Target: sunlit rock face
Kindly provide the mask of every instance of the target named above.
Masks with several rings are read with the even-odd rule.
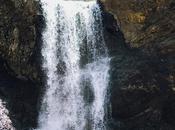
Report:
[[[120,0],[101,0],[104,4],[106,8],[106,10],[110,11],[115,17],[118,21],[118,23],[121,28],[123,32],[127,42],[129,42],[132,47],[151,47],[148,49],[152,49],[153,46],[157,46],[157,49],[163,53],[173,53],[175,48],[174,44],[175,36],[174,37],[175,24],[172,22],[175,20],[174,9],[174,4],[175,6],[174,0],[156,0],[158,1],[152,0],[124,0],[126,1]]]

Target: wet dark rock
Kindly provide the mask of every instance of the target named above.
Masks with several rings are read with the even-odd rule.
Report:
[[[41,70],[40,66],[41,62],[40,57],[41,33],[44,25],[43,22],[43,17],[40,13],[40,7],[39,3],[33,0],[26,0],[28,1],[20,0],[1,0],[0,11],[0,98],[7,102],[7,107],[10,113],[10,117],[14,125],[17,130],[28,130],[29,128],[36,127],[37,123],[38,107],[38,102],[40,93],[41,75]]]
[[[174,18],[172,7],[173,5],[169,8],[173,1],[164,0],[155,2],[142,0],[142,1],[137,0],[133,1],[134,0],[116,1],[111,0],[107,1],[102,1],[103,14],[105,31],[105,36],[111,57],[110,84],[112,118],[110,124],[114,130],[161,130],[159,129],[167,130],[171,130],[175,129],[175,121],[173,109],[175,109],[174,76],[175,68],[174,64],[175,54],[174,43],[172,39],[174,39],[173,33],[174,32],[162,25],[165,24],[172,28],[171,30],[175,29],[175,27],[170,25],[170,21]],[[161,30],[153,32],[148,32],[145,30],[155,25],[159,26]],[[141,13],[143,4],[145,7],[144,11],[148,10],[146,17]],[[155,20],[154,24],[150,21],[154,21]],[[155,11],[153,7],[157,8]]]
[[[8,67],[5,62],[1,59],[0,60],[0,98],[7,103],[6,105],[9,112],[10,120],[11,118],[14,127],[18,130],[27,130],[32,127],[36,127],[37,123],[38,109],[39,89],[38,85],[32,82],[33,81],[28,81],[15,78],[8,74],[5,67]]]

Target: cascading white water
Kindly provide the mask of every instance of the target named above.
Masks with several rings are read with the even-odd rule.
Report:
[[[39,130],[105,130],[105,123],[104,119],[105,113],[104,109],[105,105],[105,100],[108,82],[109,60],[103,37],[103,32],[101,16],[101,11],[96,1],[88,1],[90,2],[79,1],[46,0],[41,0],[46,21],[46,28],[43,34],[43,45],[42,49],[43,61],[43,68],[47,77],[47,88],[45,93],[39,118]]]
[[[0,99],[0,130],[15,130],[15,129],[12,124],[12,122],[9,117],[8,114],[9,116],[9,112],[6,107],[4,101],[3,103],[2,99]]]

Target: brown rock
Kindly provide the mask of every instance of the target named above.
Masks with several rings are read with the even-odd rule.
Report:
[[[121,29],[124,34],[126,41],[129,42],[132,47],[142,47],[147,49],[147,51],[151,51],[154,46],[155,46],[160,49],[160,54],[162,50],[163,49],[163,52],[170,53],[169,49],[174,48],[175,44],[175,25],[173,21],[175,21],[175,4],[174,0],[102,0],[106,8],[106,10],[110,11],[115,17],[117,19]],[[166,46],[166,48],[161,48],[163,47],[161,46]]]
[[[38,69],[39,65],[37,65],[36,54],[36,49],[38,49],[38,40],[37,36],[38,30],[36,23],[39,10],[39,3],[33,0],[3,0],[1,1],[0,10],[0,57],[4,59],[9,67],[9,72],[14,75],[18,77],[23,77],[30,80],[36,81],[40,80],[38,79],[40,78],[35,76],[37,75],[32,73],[39,73]]]

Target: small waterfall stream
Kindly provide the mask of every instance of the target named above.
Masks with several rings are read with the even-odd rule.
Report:
[[[46,27],[43,33],[43,44],[42,48],[43,62],[43,68],[47,77],[46,91],[43,100],[39,118],[39,130],[106,130],[104,116],[105,118],[105,102],[107,91],[109,73],[108,75],[109,67],[109,60],[107,50],[103,36],[103,28],[100,8],[99,7],[96,1],[74,1],[52,0],[41,0],[46,21]]]
[[[2,101],[2,99],[0,99],[0,130],[16,130],[13,126],[11,119],[9,117],[9,112],[5,105],[5,102]]]

